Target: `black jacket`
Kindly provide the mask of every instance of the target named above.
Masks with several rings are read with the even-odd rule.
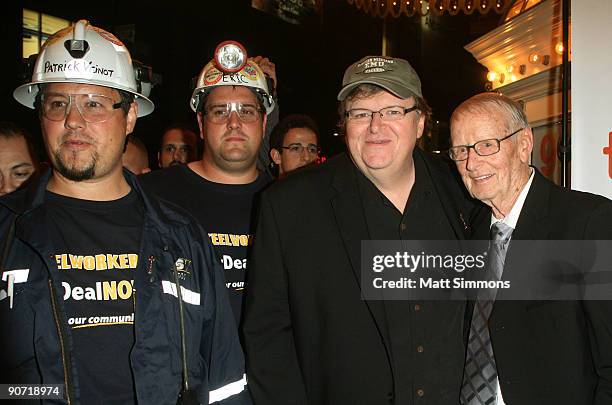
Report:
[[[130,357],[138,404],[175,404],[182,384],[179,312],[174,273],[175,264],[179,258],[190,260],[180,284],[184,303],[187,359],[190,388],[197,391],[203,404],[217,398],[220,404],[236,404],[251,403],[245,388],[243,357],[224,285],[223,276],[205,234],[193,220],[168,204],[152,200],[142,191],[135,177],[124,170],[128,183],[137,193],[144,208],[144,218],[138,267],[135,276],[135,342]],[[27,189],[0,198],[0,236],[3,247],[8,243],[7,255],[0,264],[4,276],[13,270],[20,270],[20,280],[14,284],[13,309],[9,309],[9,297],[0,300],[1,365],[6,376],[2,382],[40,384],[63,384],[67,400],[44,402],[79,404],[78,377],[71,362],[72,338],[67,324],[58,273],[48,232],[44,194],[50,175],[50,170]],[[1,296],[6,296],[7,283],[3,283]]]
[[[298,173],[270,187],[262,196],[261,209],[250,266],[243,328],[249,384],[255,404],[304,405],[448,404],[458,402],[465,351],[463,339],[464,302],[400,302],[407,315],[404,326],[408,329],[410,350],[411,376],[398,382],[394,374],[394,357],[384,301],[363,301],[360,283],[360,257],[361,241],[370,239],[358,189],[356,170],[348,155],[341,155],[318,167]],[[427,201],[441,203],[443,214],[435,218],[421,217],[411,224],[417,237],[432,238],[431,229],[441,226],[452,239],[466,238],[468,213],[461,189],[446,166],[415,150],[414,158],[432,180],[433,190],[424,197]]]
[[[560,301],[544,300],[506,301],[501,290],[494,305],[490,320],[490,332],[503,398],[506,405],[597,405],[612,404],[612,303],[608,301]],[[560,188],[545,178],[537,171],[521,211],[506,258],[503,275],[503,279],[512,279],[520,271],[543,271],[529,266],[530,259],[511,244],[515,241],[525,240],[532,241],[555,240],[579,241],[588,240],[612,240],[612,202],[604,197]],[[476,226],[474,238],[487,240],[490,221],[490,209],[485,211],[480,224]]]

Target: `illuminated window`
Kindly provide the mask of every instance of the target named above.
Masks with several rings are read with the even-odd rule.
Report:
[[[27,58],[31,55],[38,53],[42,45],[49,36],[61,29],[70,25],[70,21],[27,9],[23,9],[23,27],[22,31],[23,45],[23,58]]]
[[[516,1],[514,5],[510,8],[506,16],[505,21],[507,21],[514,17],[516,17],[521,11],[524,5],[522,0],[518,0],[520,1]]]
[[[526,4],[525,9],[526,10],[540,3],[543,0],[528,0]]]
[[[507,13],[504,18],[504,22],[509,20],[515,17],[536,5],[542,2],[544,0],[515,0],[511,7],[510,6]]]

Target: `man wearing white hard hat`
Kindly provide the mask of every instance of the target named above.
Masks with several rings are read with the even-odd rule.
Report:
[[[250,403],[244,377],[243,358],[228,300],[223,290],[223,276],[206,236],[187,214],[154,199],[141,189],[135,177],[121,166],[127,136],[133,130],[137,117],[152,113],[154,104],[140,92],[128,50],[115,36],[82,20],[48,38],[37,58],[31,82],[17,88],[13,95],[21,104],[37,110],[47,153],[52,167],[28,188],[0,199],[0,269],[2,276],[0,295],[1,364],[10,384],[36,384],[51,388],[41,397],[58,403],[81,404],[143,404]]]
[[[226,285],[237,322],[240,318],[247,265],[247,251],[252,241],[252,220],[253,204],[257,194],[272,180],[266,172],[258,170],[257,163],[268,116],[274,108],[274,101],[263,71],[255,61],[247,58],[246,51],[242,45],[233,41],[225,41],[217,47],[214,59],[205,65],[198,77],[197,84],[190,101],[191,108],[196,114],[205,149],[201,160],[151,173],[142,178],[143,186],[161,197],[186,209],[195,217],[206,231],[224,268]]]

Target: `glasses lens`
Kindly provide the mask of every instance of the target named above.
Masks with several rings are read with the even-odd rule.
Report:
[[[256,106],[248,105],[238,104],[238,114],[240,118],[243,122],[248,123],[255,122],[259,117],[259,110]]]
[[[70,100],[69,96],[57,94],[52,94],[48,95],[45,95],[43,99],[43,113],[46,118],[53,121],[59,121],[63,120],[66,114],[66,110],[70,104]]]
[[[314,145],[310,144],[312,145],[308,145],[307,150],[310,154],[318,154],[319,150],[318,146]]]
[[[394,106],[392,107],[385,108],[380,110],[381,116],[382,119],[386,121],[392,121],[401,119],[405,116],[403,107]]]
[[[86,122],[93,123],[101,122],[108,119],[114,109],[114,105],[113,100],[109,97],[101,95],[85,94],[77,94],[73,95],[61,94],[55,94],[51,93],[44,96],[43,101],[43,113],[46,118],[53,121],[61,121],[66,117],[68,109],[71,105],[71,100],[73,100],[82,117]]]
[[[499,151],[499,141],[496,139],[489,139],[487,140],[483,140],[475,143],[474,147],[477,153],[481,156],[486,156],[494,154]]]
[[[347,117],[351,120],[358,122],[364,122],[369,121],[371,117],[373,112],[369,110],[365,109],[352,109],[347,111]]]
[[[454,161],[459,161],[464,160],[467,158],[468,150],[465,146],[458,146],[456,147],[451,147],[449,150],[449,154],[450,158]]]
[[[230,103],[225,105],[211,106],[206,109],[206,117],[212,122],[218,124],[222,124],[227,122],[233,110],[237,113],[240,120],[245,123],[251,123],[258,120],[260,111],[259,108],[253,105],[244,105],[240,103]]]
[[[86,94],[75,95],[77,105],[85,121],[92,123],[105,121],[109,118],[113,110],[113,100],[107,96]]]
[[[211,122],[219,124],[226,122],[228,118],[231,111],[230,105],[225,105],[221,106],[214,106],[207,108],[206,116]]]

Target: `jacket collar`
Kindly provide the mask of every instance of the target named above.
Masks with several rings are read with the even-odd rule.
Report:
[[[548,213],[550,205],[551,182],[544,177],[535,167],[535,172],[533,181],[526,198],[519,216],[512,238],[518,240],[543,240],[547,239],[549,226],[545,224],[549,220]],[[489,240],[489,231],[491,223],[491,208],[486,206],[486,209],[482,209],[478,216],[474,219],[474,224],[476,231],[472,239]]]
[[[534,168],[535,172],[533,182],[525,200],[524,204],[518,219],[516,228],[512,238],[530,240],[540,240],[547,239],[549,226],[544,223],[548,221],[548,213],[550,205],[551,182],[544,177],[538,170]]]
[[[54,171],[50,169],[42,173],[38,179],[33,182],[24,190],[9,198],[3,199],[2,204],[18,215],[23,214],[17,224],[18,235],[25,237],[31,236],[32,237],[44,219],[38,215],[44,215],[44,198],[48,183]],[[145,218],[151,221],[156,225],[156,229],[162,233],[167,233],[172,223],[180,222],[184,224],[188,223],[188,219],[184,216],[176,214],[174,211],[163,208],[157,199],[153,198],[146,192],[142,189],[136,176],[124,168],[123,173],[124,177],[132,189],[137,195],[144,208]]]

